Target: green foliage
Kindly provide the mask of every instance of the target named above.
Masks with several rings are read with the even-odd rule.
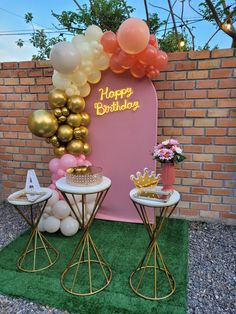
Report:
[[[159,45],[160,49],[164,50],[166,52],[171,52],[178,51],[179,49],[178,45],[178,41],[176,37],[176,35],[174,31],[169,31],[164,38],[158,40]],[[188,34],[184,34],[178,33],[179,41],[182,37],[184,39],[185,43],[184,48],[183,46],[182,51],[186,51],[191,50],[191,43],[187,35]]]

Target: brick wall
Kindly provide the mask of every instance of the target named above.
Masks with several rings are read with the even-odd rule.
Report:
[[[236,222],[236,195],[235,191],[236,167],[236,62],[236,51],[232,49],[223,50],[173,53],[169,55],[169,64],[168,68],[155,83],[159,100],[159,118],[158,141],[171,137],[177,138],[182,144],[187,160],[177,166],[176,189],[181,192],[182,200],[175,216],[204,220],[221,221],[232,224]],[[32,135],[27,129],[27,118],[32,110],[48,108],[47,101],[48,92],[51,88],[51,82],[52,70],[46,62],[12,62],[0,64],[0,110],[1,118],[0,133],[1,141],[0,148],[1,176],[0,185],[2,189],[1,198],[3,199],[13,191],[23,187],[27,168],[36,168],[41,183],[49,184],[48,162],[53,156],[52,148],[42,140]]]

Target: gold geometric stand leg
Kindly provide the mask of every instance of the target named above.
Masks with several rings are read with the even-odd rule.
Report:
[[[152,241],[149,246],[146,252],[144,257],[137,268],[131,273],[129,280],[130,285],[133,291],[138,295],[146,299],[151,300],[161,300],[167,298],[174,293],[176,288],[176,284],[173,276],[168,269],[161,254],[160,249],[156,241]]]
[[[36,227],[32,232],[23,252],[19,258],[17,262],[17,268],[25,272],[36,272],[41,271],[50,267],[58,260],[59,253],[49,242],[41,232]]]
[[[85,296],[92,295],[101,291],[107,287],[111,281],[112,277],[112,272],[109,266],[105,261],[101,254],[98,250],[95,244],[90,235],[88,230],[86,230],[75,250],[73,255],[66,268],[62,274],[61,279],[61,284],[65,291],[78,296]]]
[[[174,210],[177,205],[176,203],[173,208],[172,208],[169,215],[168,214],[169,207],[162,207],[160,210],[160,214],[157,219],[157,208],[154,208],[153,217],[153,223],[150,222],[149,216],[146,209],[144,205],[138,204],[134,201],[133,203],[139,215],[142,220],[150,238],[150,242],[144,256],[140,262],[138,266],[132,273],[129,278],[129,282],[132,289],[136,294],[146,299],[151,300],[160,300],[165,299],[169,297],[174,293],[176,289],[176,285],[175,280],[173,276],[168,269],[160,250],[157,239],[163,229],[166,222],[166,218],[169,217]]]

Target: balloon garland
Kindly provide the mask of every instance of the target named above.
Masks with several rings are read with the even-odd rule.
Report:
[[[98,26],[92,25],[87,28],[84,35],[80,34],[73,37],[72,42],[60,42],[54,45],[50,54],[50,60],[54,69],[52,80],[54,88],[49,92],[48,100],[51,111],[43,110],[37,110],[31,113],[28,120],[28,127],[34,135],[45,138],[47,143],[53,144],[54,154],[60,158],[53,158],[49,163],[49,168],[52,174],[50,188],[54,190],[39,223],[40,231],[55,232],[60,229],[65,236],[71,236],[78,231],[79,225],[72,212],[60,193],[56,188],[55,182],[65,175],[66,168],[92,164],[84,157],[92,151],[88,142],[90,117],[86,110],[86,103],[85,99],[90,93],[91,89],[90,84],[97,84],[102,77],[101,72],[110,68],[114,73],[118,74],[128,71],[135,78],[139,79],[145,76],[151,79],[156,79],[167,64],[168,60],[166,53],[160,50],[155,36],[150,34],[147,24],[143,20],[136,18],[129,18],[121,24],[116,34],[110,31],[103,33]],[[92,194],[86,205],[87,219],[89,219],[95,198]],[[75,211],[81,210],[81,199],[76,199],[77,206],[70,200]]]
[[[141,78],[146,76],[151,79],[155,79],[159,76],[160,72],[167,64],[168,59],[166,53],[158,49],[157,41],[154,35],[150,35],[147,24],[143,20],[136,18],[129,18],[121,24],[116,34],[110,31],[103,33],[101,29],[96,25],[92,25],[87,28],[84,35],[80,34],[73,37],[72,42],[60,42],[54,45],[51,51],[50,56],[51,63],[54,69],[52,80],[54,87],[49,93],[48,97],[49,105],[52,111],[42,110],[36,110],[29,117],[28,122],[28,126],[31,132],[37,136],[46,138],[47,143],[53,144],[55,156],[62,156],[67,153],[77,156],[82,154],[87,155],[92,151],[88,141],[89,132],[88,127],[90,121],[90,117],[86,110],[86,104],[85,97],[89,95],[91,89],[90,84],[95,84],[99,82],[101,78],[101,72],[109,68],[117,74],[129,71],[132,76],[136,78]]]

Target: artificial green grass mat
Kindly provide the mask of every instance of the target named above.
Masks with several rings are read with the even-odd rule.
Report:
[[[60,257],[56,264],[46,270],[35,273],[28,273],[19,271],[16,267],[16,262],[24,246],[29,235],[29,230],[12,242],[0,252],[0,292],[7,295],[25,298],[41,304],[48,305],[75,313],[86,314],[84,313],[109,314],[118,313],[123,314],[128,313],[135,314],[139,313],[176,314],[181,314],[186,313],[187,291],[187,266],[188,244],[188,229],[187,222],[183,220],[169,219],[158,240],[162,254],[170,271],[174,276],[177,288],[175,293],[167,299],[159,301],[154,301],[146,300],[136,295],[131,289],[128,283],[128,277],[138,264],[142,257],[149,242],[149,238],[146,230],[142,224],[137,224],[96,220],[91,227],[91,233],[93,240],[105,259],[111,266],[113,274],[112,281],[108,287],[99,293],[91,296],[84,296],[80,297],[72,295],[63,290],[60,284],[60,276],[73,252],[76,244],[81,237],[81,231],[76,235],[72,237],[65,237],[58,233],[54,234],[45,234],[51,244],[60,251]]]

